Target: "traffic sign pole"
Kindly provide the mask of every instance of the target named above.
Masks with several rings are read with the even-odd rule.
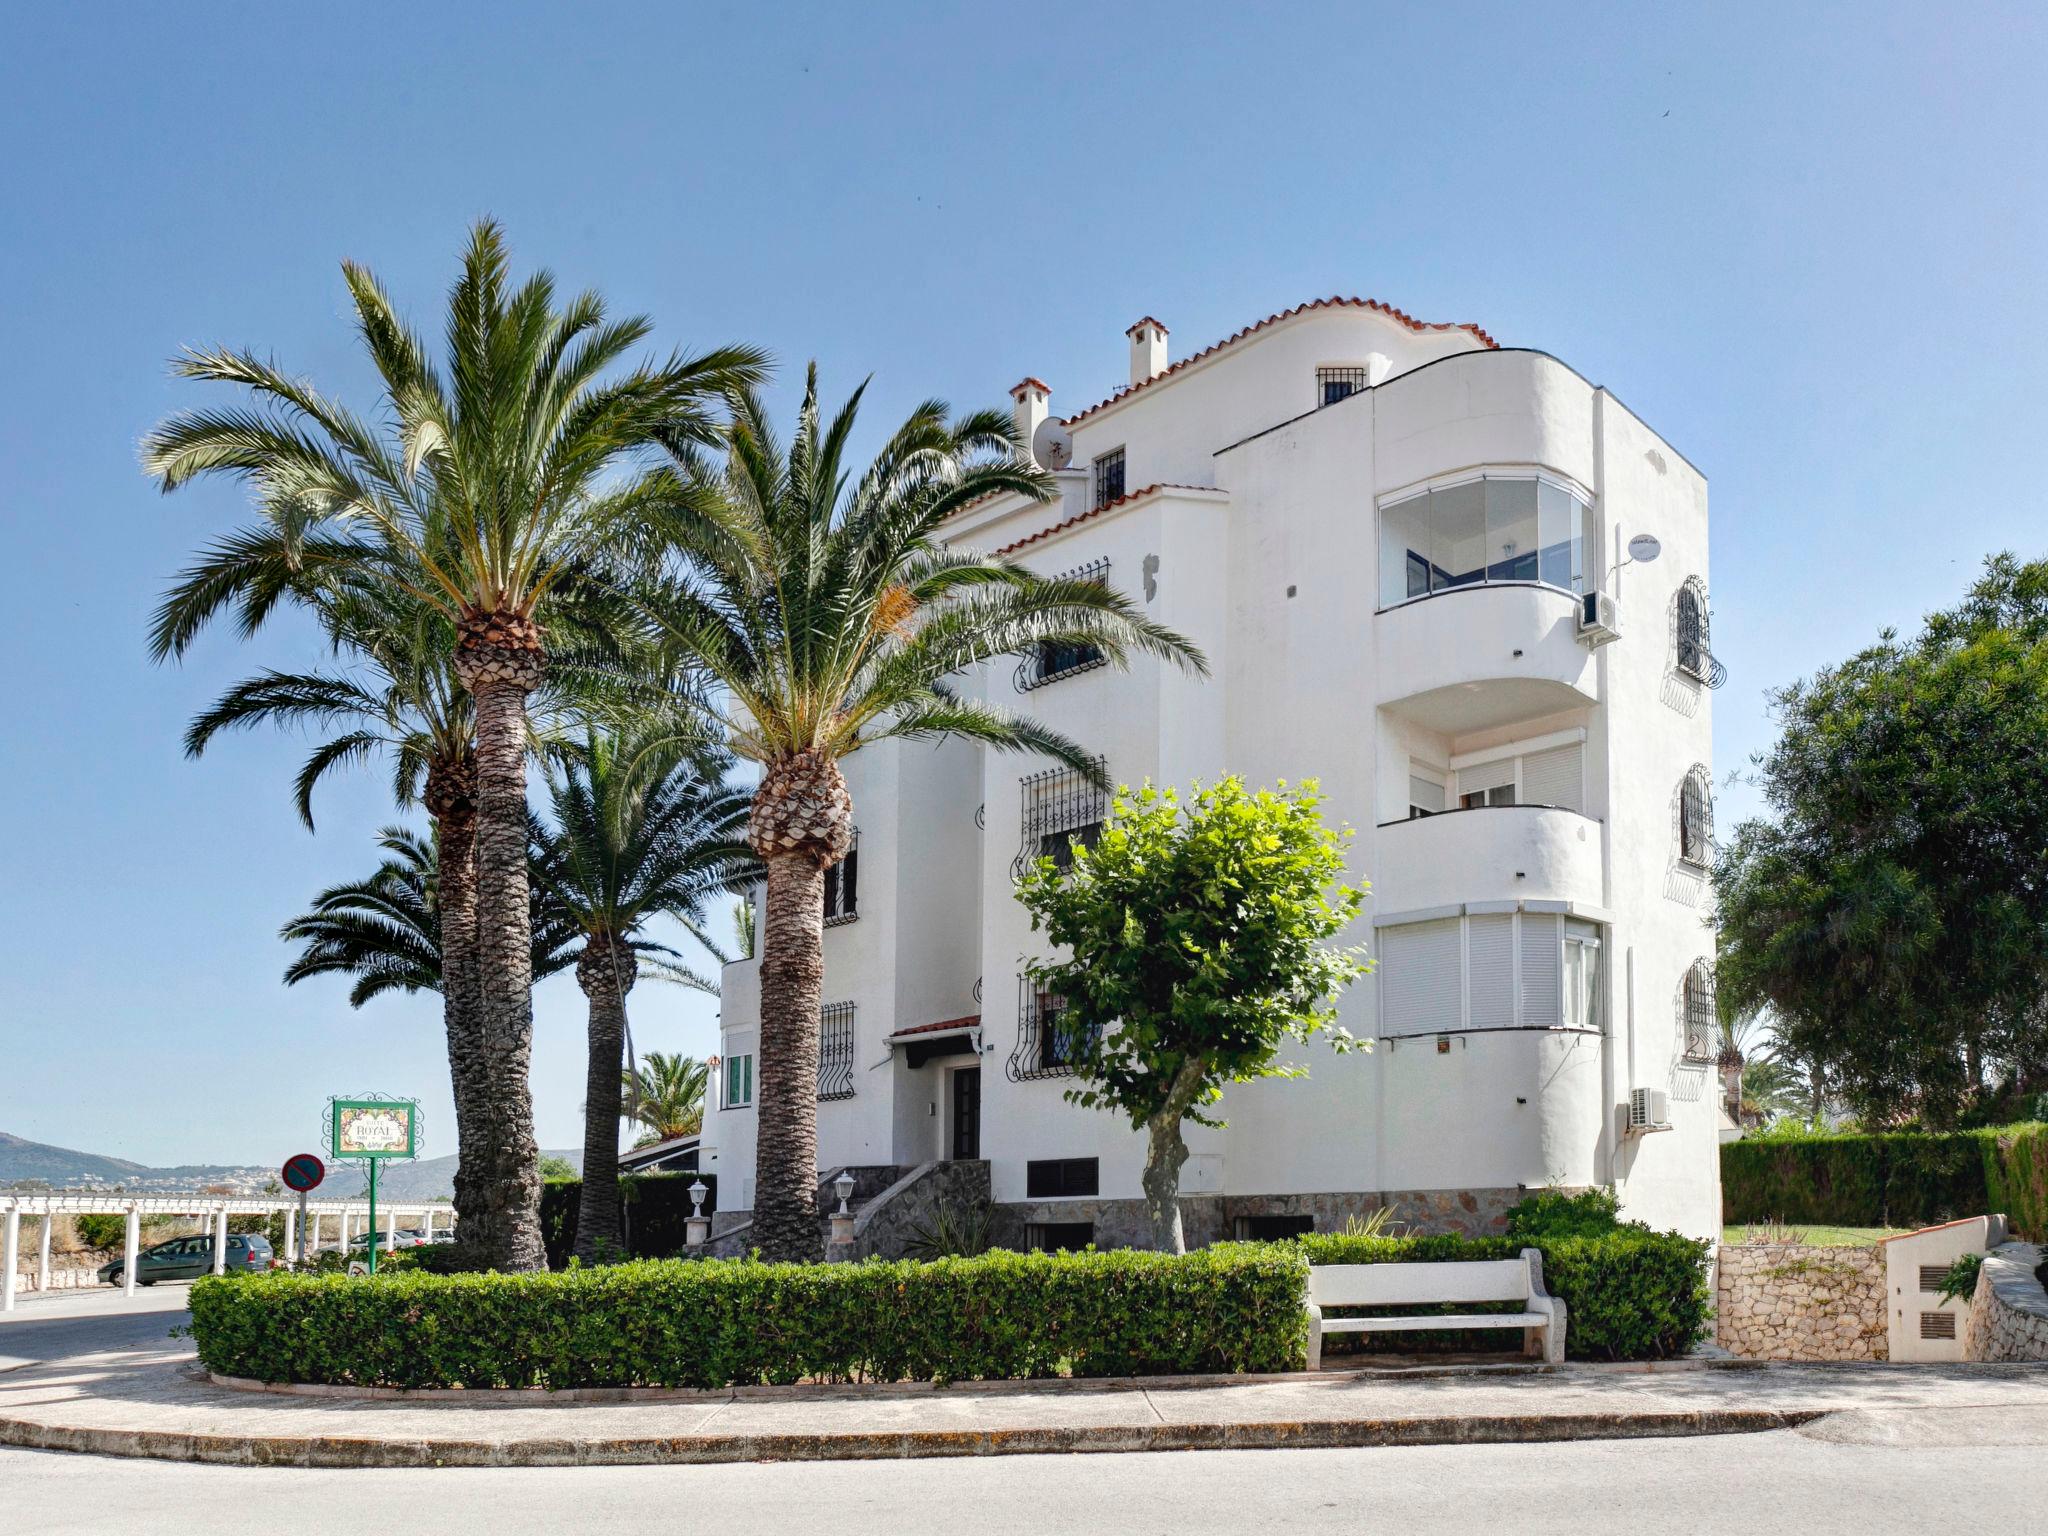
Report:
[[[369,1275],[375,1276],[377,1267],[376,1217],[377,1213],[377,1176],[379,1159],[369,1159],[368,1186],[367,1266]]]
[[[296,1263],[299,1268],[305,1267],[307,1256],[307,1234],[308,1192],[302,1189],[299,1193],[299,1208],[296,1241]]]

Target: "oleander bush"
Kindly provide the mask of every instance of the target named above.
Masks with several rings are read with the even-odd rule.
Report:
[[[1306,1235],[1294,1241],[1311,1264],[1472,1261],[1514,1258],[1527,1246],[1542,1252],[1545,1289],[1566,1302],[1566,1357],[1581,1360],[1642,1360],[1683,1356],[1709,1331],[1708,1242],[1617,1220],[1613,1195],[1596,1190],[1573,1195],[1541,1190],[1510,1210],[1506,1235],[1471,1238],[1451,1235],[1358,1238],[1335,1233]],[[1492,1331],[1405,1333],[1393,1347],[1500,1350],[1500,1332]],[[1459,1304],[1444,1311],[1514,1310]],[[1387,1308],[1391,1312],[1414,1313],[1415,1308]],[[1363,1335],[1376,1342],[1389,1336]]]
[[[2023,1124],[1946,1133],[1811,1134],[1748,1137],[1721,1148],[1725,1220],[1732,1224],[1775,1221],[1848,1226],[1919,1226],[2002,1210],[2023,1233],[2048,1234],[2048,1124]]]
[[[1260,1372],[1301,1368],[1306,1348],[1306,1261],[1287,1245],[1241,1244],[1176,1255],[1124,1251],[1056,1255],[999,1251],[972,1258],[821,1265],[767,1264],[744,1260],[642,1261],[540,1274],[397,1274],[375,1278],[278,1273],[194,1284],[189,1303],[199,1358],[211,1371],[261,1380],[406,1387],[571,1387],[639,1385],[709,1388],[740,1384]]]

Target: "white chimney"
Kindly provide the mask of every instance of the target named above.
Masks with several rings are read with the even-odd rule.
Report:
[[[1167,328],[1149,315],[1128,329],[1127,335],[1130,339],[1130,384],[1135,387],[1165,371],[1168,365]]]
[[[1014,429],[1022,450],[1027,457],[1031,455],[1035,433],[1049,415],[1049,386],[1037,378],[1028,376],[1012,388]]]

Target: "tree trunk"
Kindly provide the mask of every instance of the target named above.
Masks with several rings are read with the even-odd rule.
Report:
[[[756,1172],[753,1213],[755,1241],[768,1260],[818,1262],[824,1258],[815,1191],[818,1174],[816,1113],[822,976],[823,869],[808,854],[781,854],[767,861],[765,932],[761,970]]]
[[[478,1086],[484,1072],[483,1049],[477,1022],[478,1012],[475,913],[475,828],[474,761],[467,759],[430,766],[425,800],[436,827],[438,868],[437,891],[444,1018],[456,1121],[457,1165],[453,1181],[458,1242],[487,1225],[477,1211],[475,1171],[481,1168]]]
[[[823,752],[806,751],[767,764],[750,812],[748,841],[767,869],[761,953],[756,1175],[753,1212],[754,1238],[766,1259],[819,1262],[824,1252],[816,1202],[817,1160],[816,1105],[823,964],[822,941],[824,869],[845,855],[852,842],[852,804],[837,763]]]
[[[455,665],[474,698],[477,770],[476,903],[478,1020],[485,1066],[478,1085],[480,1178],[475,1205],[484,1225],[469,1246],[483,1264],[507,1272],[542,1270],[547,1266],[539,1219],[540,1182],[529,1076],[532,1038],[531,958],[526,783],[526,696],[542,679],[544,664],[532,623],[514,615],[465,619]]]
[[[1182,1129],[1185,1116],[1200,1092],[1205,1073],[1199,1058],[1184,1063],[1169,1088],[1166,1102],[1147,1119],[1147,1160],[1142,1180],[1154,1251],[1178,1254],[1187,1251],[1177,1195],[1180,1174],[1188,1155]]]
[[[606,937],[592,937],[578,959],[577,978],[588,1000],[588,1057],[586,1081],[584,1149],[574,1255],[586,1264],[613,1262],[627,1257],[622,1227],[618,1166],[626,1013],[625,998],[637,976],[637,959],[625,943]]]

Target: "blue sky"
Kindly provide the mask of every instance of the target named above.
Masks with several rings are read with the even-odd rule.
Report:
[[[286,790],[306,743],[253,734],[184,761],[180,728],[222,686],[256,668],[311,660],[309,637],[290,624],[249,645],[215,632],[178,668],[148,663],[144,622],[168,575],[242,509],[227,485],[160,498],[138,472],[135,441],[156,418],[200,396],[164,367],[182,344],[246,343],[366,404],[365,368],[350,351],[338,261],[368,262],[422,322],[433,322],[468,221],[486,212],[506,221],[519,260],[655,318],[664,344],[762,343],[794,378],[814,355],[835,394],[873,371],[868,419],[883,424],[926,395],[990,405],[1025,371],[1053,381],[1055,410],[1093,402],[1122,382],[1126,325],[1155,313],[1183,353],[1306,297],[1355,292],[1555,353],[1626,400],[1711,478],[1715,647],[1732,672],[1714,707],[1721,773],[1768,742],[1765,692],[1956,596],[1987,551],[2048,545],[2033,456],[2044,437],[2048,140],[2038,110],[2048,31],[2039,7],[1699,6],[1668,22],[1644,7],[1213,7],[682,6],[9,7],[0,18],[0,632],[11,705],[0,743],[0,1130],[145,1161],[273,1161],[314,1142],[325,1095],[369,1089],[424,1098],[431,1154],[453,1144],[435,1001],[386,1001],[352,1014],[337,983],[283,990],[276,927],[321,885],[371,867],[370,833],[392,816],[382,779],[365,773],[323,791],[317,836],[298,826]],[[582,998],[566,975],[540,989],[535,1085],[543,1144],[580,1141]],[[651,986],[634,997],[641,1048],[713,1049],[710,1005]],[[1724,822],[1755,804],[1739,785],[1723,791]]]

